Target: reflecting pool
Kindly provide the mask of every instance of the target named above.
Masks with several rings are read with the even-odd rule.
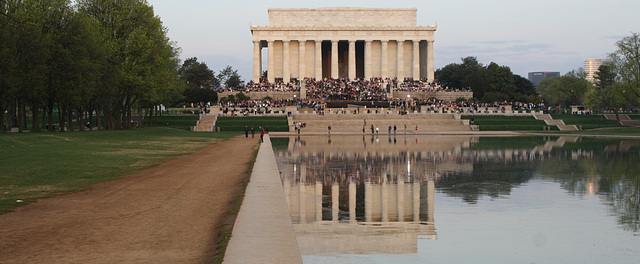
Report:
[[[640,141],[630,140],[569,137],[377,136],[316,136],[281,138],[271,138],[298,242],[305,263],[640,263]]]

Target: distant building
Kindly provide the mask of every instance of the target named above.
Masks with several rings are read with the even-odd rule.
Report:
[[[528,75],[528,79],[535,85],[536,85],[542,81],[542,79],[550,77],[555,77],[560,76],[560,73],[558,72],[529,72]]]
[[[584,60],[584,64],[583,67],[586,74],[586,79],[591,82],[595,82],[595,74],[598,70],[598,68],[607,60],[603,59],[599,59],[589,58]]]

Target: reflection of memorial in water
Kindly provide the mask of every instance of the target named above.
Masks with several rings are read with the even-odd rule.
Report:
[[[626,140],[600,140],[570,136],[554,137],[485,137],[479,138],[467,136],[366,136],[303,137],[286,139],[280,146],[288,149],[275,151],[300,250],[305,255],[376,253],[391,254],[417,252],[418,239],[442,237],[445,232],[436,233],[434,213],[434,191],[438,190],[438,195],[459,198],[468,203],[474,204],[484,196],[508,198],[515,187],[522,186],[525,190],[528,182],[556,182],[569,193],[577,195],[598,195],[618,219],[618,223],[623,229],[638,233],[638,174],[637,169],[638,141]]]
[[[400,138],[401,144],[388,144],[399,138],[379,140],[366,136],[362,141],[353,137],[333,137],[331,143],[324,137],[290,138],[288,150],[275,152],[282,175],[284,188],[301,252],[305,255],[332,253],[354,254],[363,253],[417,253],[417,238],[436,238],[434,222],[434,180],[440,172],[451,171],[464,172],[472,169],[473,163],[456,160],[463,146],[468,146],[472,137]],[[411,144],[405,145],[405,140]]]

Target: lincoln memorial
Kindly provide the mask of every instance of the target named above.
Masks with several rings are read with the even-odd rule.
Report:
[[[408,78],[418,79],[425,78],[429,81],[434,80],[434,57],[433,45],[436,26],[417,26],[417,8],[348,8],[272,8],[268,10],[269,26],[251,26],[253,45],[253,81],[259,83],[263,70],[267,69],[267,78],[270,83],[278,81],[288,82],[292,79],[314,78],[318,80],[325,78],[362,78],[369,79],[374,77],[403,79]],[[267,65],[262,64],[263,48],[267,49]]]

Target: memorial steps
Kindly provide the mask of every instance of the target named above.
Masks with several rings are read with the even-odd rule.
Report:
[[[213,131],[213,127],[214,127],[217,116],[213,115],[200,115],[200,119],[192,129],[192,131],[201,132],[209,132]]]
[[[388,134],[388,127],[397,126],[396,133],[404,133],[404,126],[406,123],[407,129],[407,133],[413,133],[447,131],[472,131],[467,120],[457,119],[454,114],[405,114],[407,115],[393,114],[373,113],[371,114],[327,114],[323,115],[313,114],[295,114],[289,119],[290,131],[295,132],[295,123],[300,122],[307,125],[300,131],[305,132],[328,132],[328,126],[332,127],[331,133],[363,133],[363,125],[365,129],[365,134],[371,134],[371,126],[378,127],[380,134]],[[363,123],[366,118],[366,125]],[[418,129],[416,132],[416,125]]]

